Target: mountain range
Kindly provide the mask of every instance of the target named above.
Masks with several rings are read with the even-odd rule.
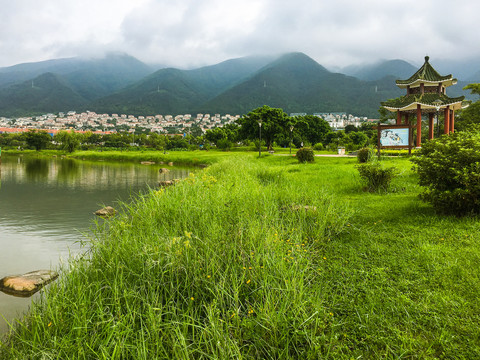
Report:
[[[139,115],[200,113],[243,114],[263,105],[281,108],[288,113],[303,113],[344,112],[376,118],[381,101],[400,96],[405,93],[395,85],[395,79],[406,79],[419,68],[403,60],[382,61],[371,65],[346,67],[336,72],[330,71],[303,53],[290,53],[279,56],[254,56],[228,60],[214,65],[188,70],[165,68],[157,70],[126,54],[113,53],[99,59],[85,59],[81,58],[59,59],[0,68],[0,116],[15,117],[73,110],[78,111],[90,110],[102,113],[117,113]],[[467,84],[480,81],[480,69],[470,66],[472,73],[447,90],[450,96],[470,95],[461,89]]]

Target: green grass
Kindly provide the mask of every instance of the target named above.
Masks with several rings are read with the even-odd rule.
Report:
[[[316,158],[314,164],[300,164],[293,158],[282,156],[266,156],[259,159],[250,154],[227,154],[224,159],[216,158],[217,163],[171,188],[151,192],[114,219],[99,225],[84,257],[71,263],[66,275],[50,286],[43,301],[35,305],[1,347],[0,358],[125,359],[183,358],[202,359],[331,359],[384,358],[393,359],[480,358],[479,301],[480,226],[477,218],[459,218],[436,215],[430,206],[421,202],[417,196],[421,190],[408,160],[400,158],[383,160],[385,165],[398,167],[399,173],[387,194],[364,193],[354,158]]]

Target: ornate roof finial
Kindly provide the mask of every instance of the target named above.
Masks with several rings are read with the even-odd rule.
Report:
[[[428,62],[429,60],[429,56],[427,56],[429,55],[425,56],[425,62]]]

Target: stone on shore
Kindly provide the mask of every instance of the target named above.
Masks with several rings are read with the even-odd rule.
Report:
[[[141,161],[141,164],[144,165],[152,165],[156,163],[153,161]]]
[[[113,207],[109,206],[108,206],[101,209],[97,210],[94,214],[100,217],[104,218],[108,218],[114,216],[116,213],[116,211]]]
[[[165,187],[174,185],[179,182],[180,182],[180,179],[174,179],[172,180],[160,181],[159,184],[160,187]]]
[[[7,294],[20,297],[30,297],[44,286],[57,278],[59,274],[54,271],[46,270],[39,270],[20,275],[8,276],[0,279],[0,290]]]

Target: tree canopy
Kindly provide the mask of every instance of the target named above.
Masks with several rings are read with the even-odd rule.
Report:
[[[458,117],[458,121],[455,126],[457,130],[463,130],[472,124],[480,123],[480,100],[478,100],[471,104],[465,109],[461,111]],[[463,88],[465,90],[470,90],[471,94],[475,94],[480,95],[480,83],[473,83],[468,85]]]
[[[268,149],[272,149],[274,140],[279,134],[283,134],[287,131],[289,131],[288,122],[290,118],[288,116],[282,109],[272,108],[265,105],[250,112],[238,120],[238,124],[242,126],[239,130],[239,134],[241,138],[254,140],[259,139],[260,129],[260,122],[261,124],[261,134],[262,140],[264,140]]]
[[[51,142],[52,138],[46,131],[31,130],[25,134],[25,140],[28,147],[33,148],[38,151],[39,150],[45,149],[50,142]]]
[[[328,123],[328,122],[317,116],[311,115],[306,115],[304,116],[300,116],[295,118],[296,122],[295,128],[297,133],[299,134],[303,141],[308,141],[310,144],[325,143],[328,134],[332,131]]]
[[[62,131],[58,132],[55,136],[55,141],[61,143],[62,145],[62,149],[67,151],[71,153],[72,152],[80,145],[80,139],[81,135],[77,133],[73,130],[69,131]]]

